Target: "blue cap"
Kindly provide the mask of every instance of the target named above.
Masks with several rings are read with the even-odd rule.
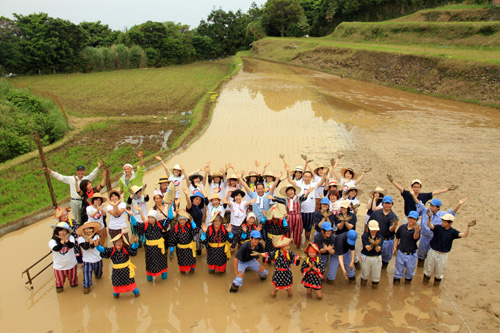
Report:
[[[356,244],[357,236],[357,232],[354,230],[352,229],[347,232],[347,243],[350,245],[354,245]]]
[[[321,229],[327,231],[332,231],[333,229],[333,228],[330,223],[324,222],[323,224],[322,222]]]
[[[250,237],[253,238],[257,238],[261,239],[262,237],[259,231],[255,230],[254,230],[250,233]]]
[[[436,198],[434,199],[429,203],[434,206],[441,207],[442,204],[440,200]]]
[[[410,211],[408,215],[408,218],[411,218],[418,219],[419,217],[418,213],[415,211]]]
[[[330,205],[330,200],[327,198],[325,197],[321,199],[321,204],[325,204]]]
[[[393,200],[391,196],[387,195],[388,196],[384,196],[383,199],[383,203],[393,203]]]

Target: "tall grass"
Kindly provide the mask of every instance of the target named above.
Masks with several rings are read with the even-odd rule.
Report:
[[[90,72],[95,72],[119,69],[128,69],[143,68],[147,67],[147,57],[143,49],[139,46],[135,45],[130,48],[122,44],[118,44],[110,47],[86,47],[83,51],[83,56],[86,62],[85,67],[85,71]]]

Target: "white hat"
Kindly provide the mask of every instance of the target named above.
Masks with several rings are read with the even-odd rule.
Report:
[[[182,170],[179,164],[177,164],[171,169],[173,170],[177,170],[182,171]]]
[[[449,213],[444,214],[441,218],[443,220],[447,221],[454,222],[455,218],[455,216]]]
[[[342,208],[349,208],[350,206],[350,202],[346,200],[342,200],[344,201],[341,201],[340,206]]]
[[[158,221],[158,212],[156,210],[152,209],[148,211],[147,217],[149,217],[150,216],[156,218],[154,219]]]
[[[368,224],[368,228],[372,231],[378,231],[380,230],[378,221],[374,220],[370,220]]]

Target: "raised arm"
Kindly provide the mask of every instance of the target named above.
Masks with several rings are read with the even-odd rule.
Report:
[[[184,192],[186,200],[186,209],[191,209],[192,205],[189,193],[189,190],[185,188],[182,188],[183,193]]]
[[[251,189],[246,182],[242,177],[242,176],[241,172],[235,172],[236,176],[237,176],[240,183],[248,194],[251,194],[249,193],[253,191]]]
[[[327,170],[324,170],[323,175],[321,179],[317,185],[318,188],[322,186],[324,184],[325,184],[327,177],[328,171],[329,173],[329,168],[327,167],[323,168]]]
[[[276,188],[280,181],[281,175],[282,177],[282,173],[281,171],[277,173],[275,180],[273,184],[269,190],[269,193],[274,193],[275,188]]]
[[[264,166],[262,173],[263,174],[267,173],[266,172],[267,167],[270,165],[270,162],[267,162]]]
[[[358,178],[355,183],[356,186],[363,180],[366,174],[367,173],[371,171],[372,169],[370,168],[368,168],[364,170],[362,174]]]
[[[205,185],[206,187],[206,183],[207,181],[208,175],[210,172],[210,163],[212,162],[208,161],[206,165],[203,169],[204,173],[205,172],[202,183],[204,187]]]
[[[341,178],[341,177],[339,173],[338,174],[337,169],[340,159],[345,155],[341,154],[338,154],[337,158],[334,164],[333,164],[330,176],[333,177],[335,177],[339,182]]]
[[[464,198],[462,199],[461,199],[455,208],[454,207],[453,213],[456,213],[459,209],[461,206],[462,205],[468,200],[468,198]]]
[[[432,194],[433,196],[438,195],[444,193],[448,191],[452,191],[457,189],[460,186],[454,185],[452,185],[447,188],[433,191]]]
[[[387,174],[387,177],[388,179],[391,183],[392,184],[401,192],[399,193],[403,193],[404,191],[404,189],[399,183],[395,182],[391,174]]]
[[[255,161],[255,165],[257,174],[260,174],[259,168],[260,164],[256,159]]]
[[[285,169],[287,173],[287,179],[290,184],[294,186],[297,186],[295,180],[294,181],[291,177],[291,174],[289,165],[287,165],[286,164]]]
[[[160,156],[156,155],[155,158],[156,159],[161,163],[164,169],[167,176],[168,177],[170,177],[170,173],[169,170],[164,162]]]
[[[469,222],[466,228],[466,231],[462,233],[459,233],[459,237],[462,238],[467,238],[469,234],[470,227],[474,226],[476,224],[476,220],[471,220],[473,221]]]

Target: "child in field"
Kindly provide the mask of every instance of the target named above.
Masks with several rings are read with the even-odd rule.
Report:
[[[145,245],[146,273],[148,281],[153,281],[153,277],[161,275],[162,280],[167,279],[168,273],[168,251],[164,243],[169,241],[163,237],[165,236],[169,239],[170,231],[170,224],[167,230],[164,229],[158,220],[158,212],[152,208],[145,217],[140,207],[135,207],[140,213],[141,217],[141,221],[136,221],[135,216],[131,216],[131,223],[136,232],[136,234],[140,236],[144,235],[146,240]]]
[[[112,274],[113,296],[118,299],[121,293],[132,292],[137,297],[141,296],[135,281],[135,270],[136,266],[130,261],[130,256],[136,256],[139,245],[137,236],[133,235],[131,238],[134,243],[131,246],[123,233],[120,233],[110,240],[115,243],[114,244],[113,248],[103,247],[99,245],[95,248],[101,253],[101,258],[111,259],[113,266]]]
[[[335,177],[339,181],[342,188],[342,194],[345,195],[347,190],[350,186],[357,186],[364,178],[365,174],[372,170],[370,168],[364,170],[362,174],[358,177],[358,174],[351,168],[344,168],[340,170],[340,175],[336,170],[336,169],[340,160],[344,155],[343,154],[339,154],[333,166],[330,174],[331,178]]]
[[[248,208],[252,203],[256,202],[256,199],[251,199],[253,200],[247,202],[243,200],[245,193],[239,189],[235,189],[230,194],[234,201],[228,201],[229,191],[226,193],[226,197],[223,203],[230,207],[231,211],[230,218],[230,222],[232,226],[233,236],[234,234],[233,242],[231,247],[231,251],[234,252],[237,244],[238,238],[241,232],[241,226],[246,217],[246,213]]]
[[[266,213],[266,218],[263,222],[263,226],[267,233],[267,238],[265,241],[265,248],[266,252],[271,252],[274,248],[272,240],[273,238],[282,236],[290,232],[290,228],[288,225],[286,218],[286,212],[283,206],[278,204],[274,204]],[[270,259],[273,261],[273,258]]]
[[[71,213],[71,208],[65,207],[58,207],[54,212],[54,217],[60,222],[64,222],[68,224],[71,230],[71,234],[74,239],[74,246],[72,246],[76,258],[78,263],[82,263],[81,250],[79,246],[76,242],[77,236],[76,231],[79,226]]]
[[[247,215],[245,222],[242,223],[241,228],[241,232],[239,236],[237,241],[238,245],[240,245],[248,241],[249,241],[249,236],[251,232],[255,230],[261,233],[262,235],[262,225],[260,224],[256,224],[256,216],[253,212],[249,212]]]
[[[54,273],[56,286],[56,292],[59,293],[63,292],[63,289],[66,278],[69,280],[71,287],[78,287],[77,262],[76,257],[73,249],[75,245],[75,239],[71,234],[73,231],[66,222],[59,222],[55,225],[50,226],[54,229],[52,237],[48,244],[52,252]]]
[[[201,227],[202,231],[201,240],[207,247],[207,258],[208,272],[211,274],[218,272],[224,273],[226,271],[227,261],[231,256],[230,243],[233,237],[231,224],[228,224],[225,228],[222,224],[224,220],[220,214],[215,214],[212,218],[208,227],[204,222]]]
[[[126,219],[126,215],[125,211],[127,207],[126,203],[122,201],[119,191],[115,190],[108,191],[109,202],[106,208],[108,214],[110,215],[108,228],[110,237],[113,238],[122,233],[122,229],[127,228],[128,224]],[[125,233],[125,237],[126,237],[128,241],[128,233]]]
[[[312,290],[314,290],[318,298],[318,299],[322,299],[322,280],[324,277],[325,270],[325,266],[322,260],[319,255],[319,248],[317,244],[313,243],[308,243],[305,248],[304,251],[307,256],[307,259],[305,259],[301,267],[301,271],[303,275],[303,278],[301,282],[307,290],[307,297],[310,298],[312,297]]]
[[[130,207],[130,210],[134,217],[137,222],[144,223],[143,216],[145,216],[147,212],[146,206],[149,201],[149,195],[144,195],[145,190],[148,185],[141,186],[137,186],[135,185],[130,188],[131,195],[127,199],[127,206]],[[142,234],[137,234],[135,228],[133,228],[133,233],[138,235],[141,244],[144,244],[146,241],[146,237]]]
[[[219,194],[217,193],[213,193],[208,199],[209,203],[207,207],[207,214],[206,212],[207,217],[206,222],[207,222],[207,226],[210,226],[212,220],[215,215],[219,215],[223,217],[224,218],[225,213],[226,209],[226,205],[221,203],[221,198]]]
[[[100,222],[89,222],[91,221],[85,223],[76,230],[76,234],[79,235],[77,241],[81,248],[83,261],[83,293],[86,294],[90,293],[90,288],[92,285],[92,272],[97,279],[101,279],[103,271],[102,272],[103,263],[99,253],[95,246],[99,245],[100,237],[97,232],[101,227]]]
[[[221,197],[221,198],[225,196],[226,186],[224,179],[224,174],[222,173],[223,169],[221,172],[215,172],[212,174],[208,174],[208,180],[210,191],[210,195],[217,194]]]
[[[96,192],[92,197],[88,198],[88,202],[90,205],[86,207],[86,211],[88,218],[88,222],[98,222],[101,227],[96,232],[99,236],[99,245],[104,246],[106,243],[107,237],[107,233],[106,224],[104,220],[105,214],[104,204],[107,200],[106,197]]]
[[[194,273],[196,265],[196,248],[195,237],[199,232],[199,227],[197,227],[190,214],[185,210],[180,210],[177,214],[178,224],[173,227],[172,232],[172,236],[169,244],[170,246],[170,259],[173,260],[173,252],[175,248],[176,250],[178,263],[180,272],[183,274],[187,272]]]

